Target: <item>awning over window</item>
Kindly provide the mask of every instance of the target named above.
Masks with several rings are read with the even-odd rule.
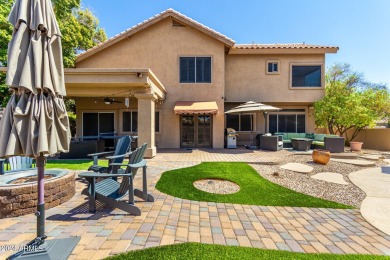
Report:
[[[177,114],[217,114],[218,112],[218,107],[216,102],[215,101],[209,102],[203,102],[183,101],[177,101],[174,108],[174,113]]]

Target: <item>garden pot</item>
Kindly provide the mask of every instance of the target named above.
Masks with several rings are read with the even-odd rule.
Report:
[[[350,142],[350,147],[351,151],[361,151],[361,150],[363,143],[364,142]]]
[[[330,152],[326,150],[316,149],[314,149],[312,155],[313,161],[316,163],[323,164],[325,165],[329,162],[330,158]]]

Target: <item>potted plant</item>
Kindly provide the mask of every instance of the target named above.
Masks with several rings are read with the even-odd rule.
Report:
[[[361,151],[363,143],[364,142],[350,142],[350,147],[351,151]]]

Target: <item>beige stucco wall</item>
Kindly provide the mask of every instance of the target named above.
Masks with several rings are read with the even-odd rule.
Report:
[[[362,148],[365,149],[371,149],[383,151],[390,151],[390,128],[375,128],[373,129],[363,129],[357,136],[353,141],[362,142],[363,142],[363,144]],[[349,131],[348,134],[350,136],[352,135],[352,131]]]
[[[239,54],[237,55],[228,55],[226,59],[226,76],[225,97],[228,102],[245,102],[250,99],[259,102],[269,103],[278,102],[288,103],[293,102],[311,103],[322,98],[324,94],[323,88],[316,88],[294,89],[290,88],[291,64],[314,65],[322,65],[324,75],[325,54],[287,55],[245,55]],[[266,74],[267,60],[279,61],[279,74]]]
[[[221,112],[213,117],[213,148],[223,148],[224,108],[223,100],[225,83],[225,48],[224,44],[198,31],[188,27],[172,27],[172,20],[168,18],[156,24],[133,35],[129,38],[115,44],[77,63],[77,68],[147,68],[151,69],[167,90],[167,96],[165,101],[157,107],[161,115],[160,120],[161,134],[155,135],[159,147],[170,148],[180,148],[180,133],[179,116],[172,113],[176,101],[216,101]],[[212,60],[212,84],[179,84],[179,56],[210,56]],[[79,99],[77,103],[79,114],[84,109],[95,106],[89,103],[88,99]],[[104,104],[98,109],[105,109]],[[80,129],[81,122],[77,125]]]

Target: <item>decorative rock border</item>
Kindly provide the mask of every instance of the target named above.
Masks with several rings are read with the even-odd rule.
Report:
[[[37,184],[36,182],[32,184],[26,184],[18,186],[9,186],[0,188],[0,219],[4,218],[20,216],[36,212],[37,205]],[[71,199],[75,194],[75,172],[73,171],[60,178],[50,180],[45,180],[45,208],[48,209],[59,205]]]
[[[356,159],[337,159],[331,158],[331,161],[334,161],[344,163],[350,164],[358,166],[369,167],[375,167],[376,165],[377,164],[373,161],[362,160]]]
[[[237,192],[240,190],[240,186],[237,184],[233,182],[227,180],[219,179],[203,179],[196,181],[193,183],[194,187],[198,189],[209,193],[220,194],[232,194]]]

